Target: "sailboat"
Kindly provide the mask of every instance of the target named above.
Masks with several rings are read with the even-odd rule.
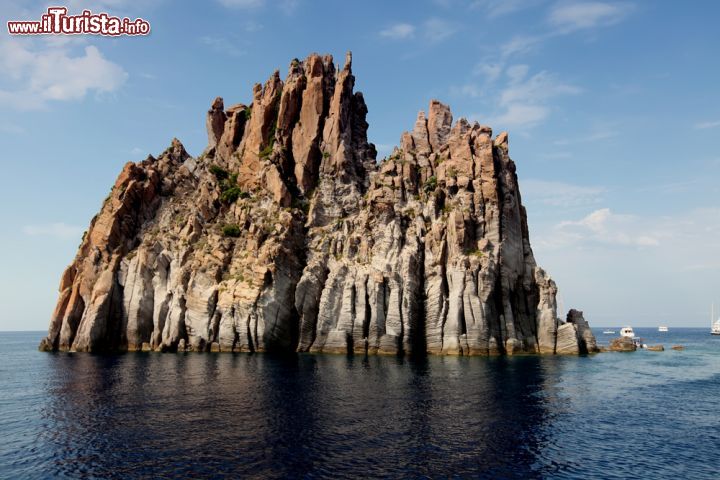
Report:
[[[711,306],[711,334],[714,335],[720,335],[720,319],[719,317],[716,321],[715,319],[714,308],[714,302]]]

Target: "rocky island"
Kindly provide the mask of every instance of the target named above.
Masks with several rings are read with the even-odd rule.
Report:
[[[126,164],[84,236],[75,259],[62,275],[58,301],[41,351],[217,351],[248,352],[281,351],[384,354],[490,355],[523,353],[574,354],[597,351],[596,342],[581,312],[571,309],[565,322],[557,318],[556,283],[535,263],[513,160],[509,157],[507,132],[493,137],[492,128],[460,119],[454,123],[450,108],[434,99],[388,157],[377,163],[375,147],[367,139],[366,105],[362,93],[355,92],[350,53],[339,70],[331,57],[312,54],[305,61],[293,60],[284,82],[277,71],[262,85],[254,85],[251,103],[225,107],[222,97],[214,100],[207,114],[208,147],[196,158],[189,155],[177,138],[159,157]]]

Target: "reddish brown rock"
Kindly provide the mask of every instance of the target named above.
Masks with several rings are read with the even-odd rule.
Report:
[[[337,72],[331,56],[312,55],[303,61],[292,61],[284,82],[276,71],[263,86],[255,85],[250,108],[240,103],[224,110],[222,98],[215,99],[207,115],[208,147],[198,158],[191,158],[177,139],[157,158],[125,165],[99,214],[92,221],[75,259],[62,276],[58,300],[42,350],[109,351],[215,351],[220,352],[299,351],[372,354],[427,353],[453,355],[489,355],[523,353],[572,354],[595,350],[595,341],[580,311],[571,311],[565,324],[557,318],[555,282],[535,264],[514,163],[509,156],[507,133],[493,139],[491,128],[461,119],[453,124],[449,107],[435,100],[417,117],[412,131],[402,134],[399,148],[377,165],[375,147],[367,140],[367,108],[362,94],[354,91],[351,54]]]
[[[226,119],[226,115],[224,111],[223,99],[221,97],[217,97],[214,101],[207,115],[206,127],[208,135],[208,147],[215,147],[220,140],[224,130]]]
[[[244,132],[247,119],[251,114],[251,110],[246,106],[242,104],[237,104],[228,108],[225,114],[227,119],[224,125],[223,131],[216,148],[217,156],[225,163],[237,149],[242,139]]]

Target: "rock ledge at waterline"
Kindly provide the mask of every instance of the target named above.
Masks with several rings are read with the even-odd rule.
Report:
[[[305,61],[292,60],[285,82],[276,71],[264,84],[254,86],[251,104],[226,105],[217,97],[207,113],[208,146],[200,157],[192,158],[177,139],[159,157],[126,164],[84,237],[75,259],[62,275],[59,297],[42,350],[85,351],[284,351],[386,354],[494,355],[519,353],[574,354],[598,350],[583,313],[571,310],[566,323],[556,318],[556,284],[535,264],[513,162],[508,155],[508,134],[493,135],[490,127],[460,119],[453,124],[450,108],[434,99],[390,156],[377,164],[375,147],[367,141],[366,105],[362,94],[355,91],[349,53],[342,69],[336,69],[331,56],[310,55]]]

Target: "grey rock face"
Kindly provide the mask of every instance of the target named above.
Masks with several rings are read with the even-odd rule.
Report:
[[[513,160],[509,158],[507,133],[492,137],[491,128],[461,119],[453,124],[449,107],[434,100],[390,156],[377,164],[375,147],[367,141],[366,102],[354,89],[350,54],[342,69],[336,69],[330,56],[311,55],[303,62],[293,60],[284,83],[276,71],[264,85],[255,85],[251,106],[239,104],[224,110],[222,98],[215,99],[207,117],[209,145],[203,154],[193,160],[177,140],[157,158],[126,165],[98,215],[93,219],[75,259],[62,276],[59,299],[42,349],[84,351],[121,350],[190,351],[292,351],[385,354],[491,355],[521,353],[579,353],[597,348],[581,312],[572,311],[566,324],[557,320],[555,283],[535,264]]]

